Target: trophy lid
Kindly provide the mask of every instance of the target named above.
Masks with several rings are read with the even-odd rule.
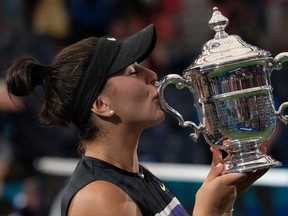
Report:
[[[203,47],[202,52],[194,62],[186,70],[196,69],[200,69],[200,71],[204,71],[223,66],[224,65],[236,64],[239,62],[253,61],[253,60],[266,58],[270,56],[270,52],[263,50],[259,49],[255,46],[253,46],[243,41],[239,36],[235,35],[229,35],[224,31],[230,21],[219,11],[217,7],[213,7],[213,14],[208,24],[210,28],[216,32],[214,38],[207,42]]]

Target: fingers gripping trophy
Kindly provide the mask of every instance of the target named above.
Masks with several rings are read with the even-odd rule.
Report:
[[[215,7],[208,26],[216,32],[214,38],[207,42],[203,47],[201,55],[184,71],[182,76],[175,74],[170,74],[162,78],[159,83],[158,90],[162,108],[178,120],[180,126],[192,128],[191,138],[196,141],[200,133],[202,133],[207,142],[211,145],[226,151],[231,156],[231,160],[226,165],[226,173],[239,172],[252,172],[261,169],[278,166],[282,163],[277,161],[270,156],[262,153],[259,149],[261,143],[271,137],[275,128],[277,117],[286,124],[288,123],[288,116],[284,115],[284,111],[288,106],[288,101],[281,104],[278,110],[275,110],[270,77],[272,71],[281,69],[284,62],[288,61],[288,52],[279,53],[274,59],[269,52],[250,45],[242,40],[239,36],[226,34],[225,29],[228,24],[229,20]],[[179,89],[187,88],[191,91],[200,123],[197,125],[192,121],[186,121],[181,114],[167,103],[164,97],[165,87],[172,84]]]

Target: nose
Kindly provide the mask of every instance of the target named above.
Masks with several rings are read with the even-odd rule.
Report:
[[[156,85],[155,84],[157,81],[158,76],[157,75],[155,72],[149,69],[147,69],[147,74],[146,72],[147,76],[147,82],[150,84]]]

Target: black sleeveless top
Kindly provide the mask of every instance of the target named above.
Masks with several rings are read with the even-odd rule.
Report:
[[[144,177],[143,179],[136,173],[128,172],[103,161],[95,158],[83,156],[79,162],[63,194],[61,206],[61,216],[67,216],[69,206],[74,195],[82,188],[93,181],[102,180],[107,181],[116,185],[128,194],[138,206],[144,216],[155,216],[153,215],[162,216],[166,215],[173,216],[188,216],[188,214],[178,200],[164,184],[150,172],[142,166],[140,164],[140,170]]]

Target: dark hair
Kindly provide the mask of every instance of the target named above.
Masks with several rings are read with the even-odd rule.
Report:
[[[47,66],[43,65],[33,58],[29,56],[20,57],[14,60],[6,73],[7,91],[16,96],[22,96],[30,94],[34,92],[36,85],[42,85],[45,93],[45,101],[39,116],[42,123],[49,124],[61,127],[67,127],[72,121],[72,109],[76,94],[95,48],[98,38],[94,37],[91,37],[78,42],[67,47],[60,51],[53,61],[51,66]],[[80,130],[80,140],[93,140],[98,129],[91,121],[91,114],[86,125],[79,128]]]

